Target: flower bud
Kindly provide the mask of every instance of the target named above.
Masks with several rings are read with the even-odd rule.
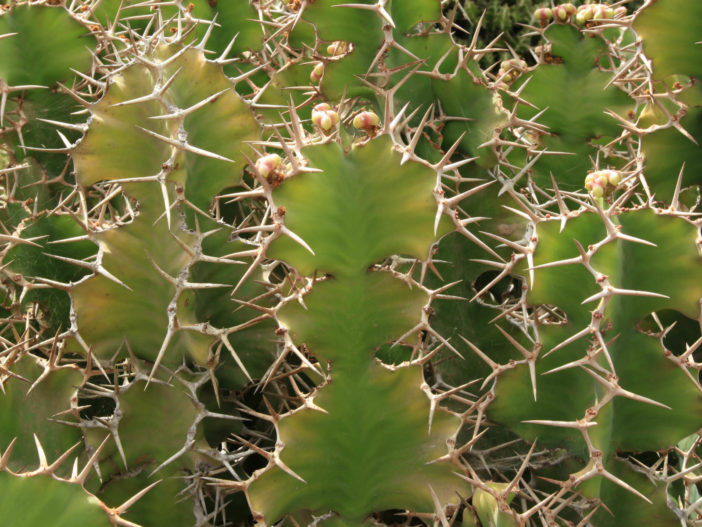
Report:
[[[313,107],[313,113],[316,112],[322,112],[331,110],[331,106],[327,103],[319,103]]]
[[[553,14],[554,18],[557,22],[564,23],[577,11],[574,5],[570,3],[564,3],[566,4],[561,4],[553,8]]]
[[[621,180],[621,175],[618,171],[610,169],[604,169],[588,174],[585,179],[585,187],[593,197],[599,198],[603,196],[606,192],[614,190],[619,184]]]
[[[604,187],[598,184],[594,184],[590,190],[590,193],[593,197],[598,198],[602,198],[604,194]]]
[[[325,132],[330,131],[332,127],[336,125],[339,121],[339,117],[337,112],[331,109],[330,105],[326,103],[320,103],[314,107],[311,115],[313,123]]]
[[[501,64],[501,69],[507,70],[511,69],[515,69],[521,71],[525,70],[527,66],[526,62],[521,59],[517,59],[513,58],[513,59],[504,60]]]
[[[612,170],[608,170],[607,173],[608,182],[611,186],[615,187],[620,184],[621,179],[621,175],[619,172]]]
[[[281,157],[277,154],[269,154],[258,159],[255,164],[256,169],[262,177],[267,177],[271,173],[277,169],[280,165],[282,161]]]
[[[498,74],[499,80],[509,83],[517,79],[522,72],[526,71],[527,65],[525,61],[520,59],[510,59],[502,61]]]
[[[320,81],[324,72],[324,64],[321,62],[317,62],[319,63],[316,63],[310,75],[310,80],[315,83]]]
[[[535,10],[534,15],[534,19],[537,20],[542,27],[545,27],[553,17],[553,11],[549,8],[540,8]]]
[[[605,5],[601,4],[593,4],[592,7],[593,16],[592,17],[593,20],[602,20],[607,18],[607,9]]]
[[[587,175],[585,179],[585,187],[589,192],[592,188],[592,186],[594,181],[593,174],[592,175],[591,173]]]
[[[322,130],[327,131],[331,129],[333,125],[333,119],[329,116],[328,111],[319,115],[315,121],[315,122]]]
[[[594,10],[592,4],[588,4],[582,5],[578,8],[576,15],[576,22],[580,25],[585,25],[585,23],[593,18],[594,14]]]
[[[621,6],[614,9],[614,17],[622,17],[627,15],[627,9],[625,6]]]
[[[379,117],[373,112],[367,111],[363,111],[354,117],[353,122],[353,126],[358,129],[370,131],[378,127],[379,123]]]
[[[327,49],[328,54],[332,56],[339,56],[344,54],[348,51],[349,47],[348,43],[344,41],[335,41],[328,46]]]

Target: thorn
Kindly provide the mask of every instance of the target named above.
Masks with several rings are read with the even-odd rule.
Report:
[[[535,448],[537,443],[536,438],[533,442],[531,447],[524,459],[517,473],[507,486],[501,493],[502,496],[508,496],[514,487],[522,477]]]
[[[46,252],[42,252],[43,255],[52,258],[88,269],[114,282],[130,291],[134,291],[132,289],[117,278],[108,271],[100,264],[87,262]]]
[[[683,161],[677,180],[674,192],[673,199],[672,197],[670,208],[673,210],[677,210],[679,207],[679,197],[682,185],[683,175],[685,168],[686,163]]]
[[[210,158],[231,163],[236,163],[233,160],[215,153],[193,146],[186,142],[184,142],[159,134],[135,124],[135,127],[148,135],[177,148],[183,150]]]
[[[85,466],[81,471],[76,477],[71,480],[84,486],[84,484],[89,474],[95,463],[97,463],[98,458],[111,436],[108,434],[92,455],[88,461]]]
[[[438,231],[439,224],[444,211],[444,205],[443,203],[439,203],[435,217],[433,234],[436,236]]]
[[[438,497],[431,484],[428,484],[429,489],[431,494],[436,513],[439,517],[440,522],[442,527],[450,527],[450,526],[445,515],[444,508],[440,502]]]
[[[36,247],[40,247],[42,246],[35,243],[29,239],[24,239],[20,237],[17,237],[9,235],[0,234],[0,243],[15,243],[31,245]],[[32,239],[37,239],[42,238],[47,236],[40,237],[34,238]]]
[[[277,466],[285,472],[294,478],[306,484],[307,482],[300,476],[290,468],[281,460],[277,456],[273,462]]]
[[[556,345],[550,350],[541,357],[546,358],[547,356],[560,349],[572,343],[586,335],[590,333],[591,331],[589,327],[586,327],[570,337]]]
[[[299,244],[309,252],[313,255],[315,255],[314,250],[308,245],[306,241],[286,227],[284,224],[281,229],[281,233],[285,234]]]
[[[167,348],[174,333],[169,320],[169,326],[166,334],[159,350],[155,361],[145,386],[144,390],[148,389],[148,386],[152,380],[162,360],[165,355]]]
[[[18,437],[14,437],[11,441],[4,453],[0,454],[0,470],[5,469],[9,460],[11,454],[16,442],[17,438]]]
[[[237,364],[249,380],[250,381],[254,381],[243,363],[238,355],[229,341],[227,335],[222,335],[221,339],[225,346],[227,348]]]
[[[587,421],[583,422],[577,421],[568,421],[546,420],[523,420],[522,423],[549,426],[568,428],[579,429],[592,427],[597,425],[598,423],[594,421]]]
[[[164,119],[179,118],[188,115],[209,104],[225,93],[230,91],[233,89],[229,87],[213,94],[201,101],[185,109],[180,109],[174,112],[167,114],[152,116],[148,118],[153,120]]]
[[[47,469],[48,465],[46,456],[42,446],[35,432],[33,436],[39,460],[39,464],[42,469]]]
[[[149,485],[127,500],[119,506],[113,509],[117,513],[121,515],[127,512],[130,507],[140,499],[153,488],[163,480],[158,480],[153,483]]]
[[[35,120],[39,121],[56,126],[62,127],[68,129],[81,132],[86,132],[89,127],[87,124],[75,124],[58,121],[36,117]]]
[[[489,366],[494,370],[499,366],[489,357],[470,341],[461,335],[458,336]]]
[[[634,488],[624,481],[618,478],[609,472],[603,469],[602,471],[597,472],[610,481],[639,497],[650,504],[652,504],[652,501],[640,492]]]

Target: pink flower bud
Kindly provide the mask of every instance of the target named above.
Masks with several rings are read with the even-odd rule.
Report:
[[[262,177],[266,177],[280,166],[282,159],[278,154],[269,154],[258,159],[255,164],[256,169]]]
[[[333,125],[333,119],[329,116],[328,111],[319,115],[315,121],[315,122],[322,130],[327,131],[331,129]]]
[[[313,113],[316,112],[321,112],[331,110],[331,106],[327,103],[319,103],[313,107]]]
[[[585,179],[585,187],[594,197],[602,197],[606,191],[610,191],[617,187],[621,180],[621,175],[618,171],[610,169],[606,169],[593,172],[587,175]]]
[[[353,122],[353,126],[358,129],[369,131],[375,129],[379,124],[379,117],[373,112],[367,111],[363,111],[354,117]]]
[[[310,75],[310,80],[313,82],[319,82],[321,79],[324,72],[324,64],[321,62],[317,62],[319,63],[316,63]]]
[[[311,115],[313,123],[325,132],[327,132],[339,122],[339,117],[337,112],[331,109],[330,105],[326,103],[320,103],[314,107]]]
[[[533,16],[539,22],[542,27],[545,27],[553,17],[553,11],[549,8],[540,8],[536,9]]]

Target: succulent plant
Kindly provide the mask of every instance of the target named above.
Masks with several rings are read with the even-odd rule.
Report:
[[[337,0],[192,1],[12,0],[0,5],[0,517],[12,525],[160,526],[303,525],[552,526],[697,525],[702,521],[700,489],[702,458],[702,236],[700,230],[702,7],[697,0],[650,0],[637,9],[602,2],[534,4],[523,22],[535,45],[526,56],[508,48],[478,20],[468,25],[462,3],[433,0],[381,0],[350,4]]]

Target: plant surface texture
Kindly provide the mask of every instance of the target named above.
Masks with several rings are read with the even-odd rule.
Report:
[[[340,527],[344,526],[487,527],[688,527],[702,525],[702,156],[702,1],[664,0],[565,3],[416,0],[6,0],[0,2],[0,523],[20,527]]]

